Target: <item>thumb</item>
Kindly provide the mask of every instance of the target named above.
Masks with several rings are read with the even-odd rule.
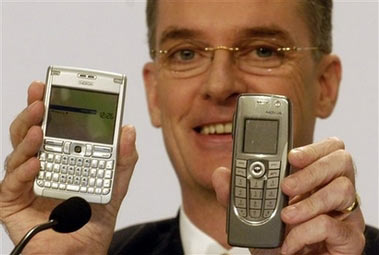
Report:
[[[135,144],[136,138],[136,132],[134,127],[130,125],[126,125],[122,129],[119,148],[120,148],[119,152],[119,156],[117,164],[117,171],[114,190],[114,200],[121,203],[126,194],[133,171],[136,163],[138,159],[138,155]]]
[[[230,182],[231,174],[230,169],[229,169],[225,167],[219,167],[213,172],[212,177],[212,184],[214,189],[216,193],[217,199],[220,204],[225,207],[227,207],[229,201],[230,189]]]

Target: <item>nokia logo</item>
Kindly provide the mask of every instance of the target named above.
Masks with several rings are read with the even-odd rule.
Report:
[[[255,102],[257,102],[257,104],[267,104],[270,102],[267,100],[263,100],[259,99]]]
[[[281,111],[277,111],[269,110],[271,111],[266,111],[267,114],[276,115],[282,115],[282,112]]]
[[[93,82],[89,81],[85,81],[79,80],[79,84],[88,86],[92,86],[93,84]]]

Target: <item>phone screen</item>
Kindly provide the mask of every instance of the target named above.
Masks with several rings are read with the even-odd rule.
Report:
[[[267,154],[276,154],[277,152],[278,139],[279,121],[277,120],[248,119],[247,119],[245,122],[245,132],[243,151],[244,153]]]
[[[118,94],[107,93],[103,92],[75,89],[53,85],[51,88],[50,103],[48,113],[46,129],[46,135],[53,137],[71,139],[98,143],[113,144],[114,130],[117,112]]]

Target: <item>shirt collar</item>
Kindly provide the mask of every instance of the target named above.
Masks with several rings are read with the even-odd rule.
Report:
[[[185,213],[183,208],[181,208],[180,213],[179,222],[179,226],[181,238],[184,254],[188,255],[193,254],[250,254],[249,250],[246,248],[233,247],[233,248],[229,250],[225,248],[216,241],[201,230],[191,222],[191,221]]]

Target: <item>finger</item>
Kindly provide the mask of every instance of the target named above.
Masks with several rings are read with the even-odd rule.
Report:
[[[40,162],[36,157],[32,157],[18,167],[12,172],[7,172],[5,177],[3,181],[0,185],[0,194],[1,192],[0,199],[2,201],[13,201],[18,198],[24,193],[31,190],[34,180],[39,171],[40,167]]]
[[[283,192],[291,197],[309,192],[311,192],[316,188],[327,184],[337,177],[341,176],[345,176],[349,178],[354,185],[355,183],[354,168],[352,159],[350,154],[343,150],[337,150],[326,156],[309,165],[305,168],[298,171],[288,176],[283,180],[281,185]]]
[[[281,250],[282,254],[294,254],[309,245],[325,242],[325,248],[328,252],[328,254],[361,254],[364,247],[365,241],[363,233],[350,226],[350,225],[334,219],[332,217],[325,215],[320,215],[311,220],[292,228],[288,234],[282,246]],[[323,253],[321,250],[315,253]]]
[[[355,200],[355,189],[353,185],[349,179],[345,177],[338,177],[326,186],[314,193],[310,196],[301,201],[294,204],[288,206],[281,211],[282,220],[288,224],[296,224],[304,222],[318,215],[325,214],[329,212],[336,211],[342,211],[350,206]]]
[[[28,89],[28,93],[27,104],[29,105],[36,101],[42,101],[43,99],[45,85],[43,82],[39,81],[33,81],[30,85]]]
[[[30,158],[37,154],[39,150],[42,143],[42,131],[40,127],[38,126],[32,126],[28,131],[25,137],[10,156],[7,162],[7,168],[6,166],[7,171],[11,171],[16,168],[21,164],[26,161]]]
[[[335,137],[331,137],[316,143],[301,147],[291,150],[288,156],[288,161],[289,159],[290,164],[296,168],[303,168],[307,166],[317,160],[337,150],[343,150],[345,147],[344,143],[339,139]]]
[[[20,113],[12,123],[10,127],[10,135],[11,141],[13,148],[16,148],[21,142],[24,138],[28,131],[30,127],[40,124],[43,118],[44,106],[42,101],[36,101],[30,105]]]
[[[229,201],[230,189],[230,182],[231,174],[229,169],[224,167],[219,167],[213,172],[212,177],[212,182],[217,198],[218,201],[222,206],[227,207]]]
[[[136,163],[138,159],[138,155],[135,144],[136,138],[136,132],[134,126],[128,125],[122,128],[120,140],[119,150],[119,155],[116,170],[116,177],[115,182],[114,197],[113,201],[116,201],[119,205],[126,194],[131,176],[133,172]]]

